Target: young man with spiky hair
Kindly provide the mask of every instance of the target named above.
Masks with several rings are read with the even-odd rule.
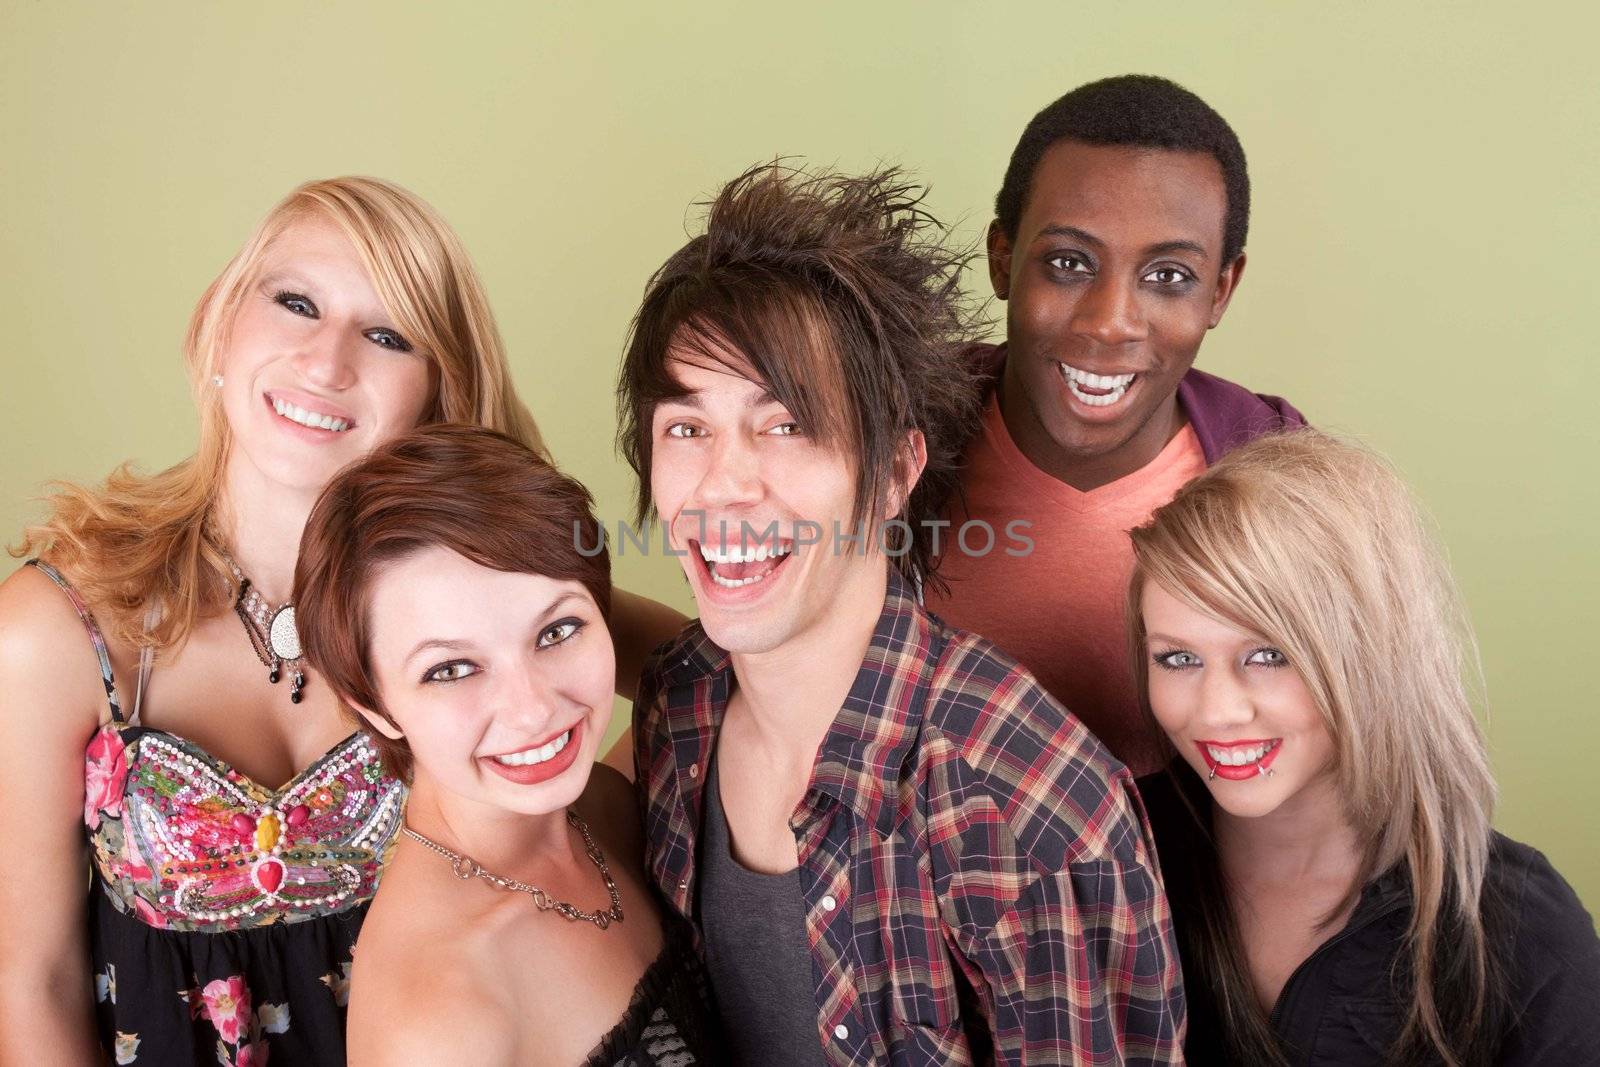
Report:
[[[1007,167],[987,238],[993,292],[1006,304],[1007,341],[975,352],[987,385],[980,430],[966,453],[960,490],[945,513],[956,533],[967,523],[1025,522],[1033,548],[1026,556],[964,553],[952,539],[940,572],[946,586],[930,589],[926,606],[953,624],[985,635],[1020,661],[1138,775],[1159,769],[1166,757],[1142,713],[1127,659],[1125,601],[1133,554],[1128,534],[1205,467],[1245,440],[1304,421],[1292,406],[1192,368],[1205,332],[1219,324],[1243,275],[1251,189],[1242,145],[1225,120],[1199,97],[1165,78],[1129,74],[1082,85],[1040,111],[1025,128]]]
[[[623,448],[640,480],[640,519],[654,509],[685,568],[701,617],[648,664],[636,707],[634,753],[645,811],[648,868],[673,908],[696,923],[735,1061],[768,1065],[1178,1062],[1185,1013],[1167,906],[1131,776],[1021,668],[979,637],[946,628],[919,607],[913,583],[931,581],[933,509],[952,491],[963,430],[976,416],[976,393],[957,342],[965,335],[956,286],[961,260],[942,249],[916,189],[891,171],[858,178],[757,167],[728,184],[711,204],[705,227],[652,277],[628,345],[619,391]]]

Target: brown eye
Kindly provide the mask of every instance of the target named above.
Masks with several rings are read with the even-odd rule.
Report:
[[[448,682],[457,681],[477,673],[480,668],[467,661],[453,661],[430,668],[423,677],[423,682]]]
[[[581,629],[583,624],[580,620],[568,618],[560,621],[546,628],[541,634],[538,641],[538,646],[542,648],[549,647],[560,644],[571,638]]]

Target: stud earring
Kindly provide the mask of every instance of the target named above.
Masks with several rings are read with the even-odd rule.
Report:
[[[213,385],[218,388],[222,387],[224,383],[224,379],[221,374],[217,374],[212,377]]]

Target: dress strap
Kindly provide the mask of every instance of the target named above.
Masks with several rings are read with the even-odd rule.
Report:
[[[119,701],[106,642],[88,607],[77,592],[53,566],[38,559],[30,559],[24,564],[33,566],[57,584],[68,597],[84,624],[100,663],[102,677],[112,717],[119,724],[123,722]]]
[[[154,648],[149,643],[141,644],[134,707],[130,722],[134,724],[140,724],[143,697],[148,685],[154,657]],[[146,636],[160,620],[161,612],[159,604],[152,604],[146,615],[144,626]]]

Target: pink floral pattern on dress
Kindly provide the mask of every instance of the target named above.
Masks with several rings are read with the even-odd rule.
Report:
[[[241,1027],[248,1027],[251,1019],[250,994],[242,976],[236,975],[226,980],[218,979],[207,984],[200,992],[206,1017],[217,1029],[223,1040],[229,1044],[238,1044]]]
[[[243,975],[233,975],[226,979],[213,980],[200,990],[188,993],[191,1009],[197,1014],[203,1014],[219,1033],[216,1049],[218,1062],[226,1067],[265,1067],[269,1050],[266,1035],[286,1033],[289,1028],[290,1016],[287,1004],[262,1004],[258,1012],[251,1012],[252,995]]]
[[[355,733],[277,791],[267,789],[186,740],[141,726],[113,723],[96,733],[85,751],[85,812],[97,870],[114,905],[152,927],[188,931],[214,932],[301,921],[339,912],[370,899],[400,826],[405,795],[404,785],[384,772],[368,736]]]
[[[125,787],[128,771],[125,747],[117,730],[109,723],[96,732],[85,751],[85,790],[84,821],[91,831],[99,828],[102,814],[114,817],[121,815]]]

